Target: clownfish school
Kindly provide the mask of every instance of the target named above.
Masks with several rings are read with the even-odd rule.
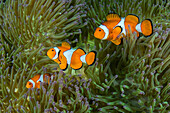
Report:
[[[152,35],[153,31],[153,27],[152,22],[150,19],[146,19],[140,23],[139,22],[139,18],[135,15],[130,14],[125,17],[126,18],[121,18],[116,14],[110,14],[106,17],[107,21],[103,23],[95,30],[94,35],[97,38],[103,40],[108,40],[112,42],[117,45],[121,44],[121,40],[124,36],[129,35],[129,26],[131,29],[132,33],[135,32],[137,33],[137,37],[139,37],[139,33],[141,33],[146,37]],[[65,42],[62,42],[62,45],[57,47],[54,47],[48,50],[47,52],[47,56],[54,61],[59,64],[60,69],[64,70],[63,71],[67,69],[67,68],[69,64],[71,68],[77,70],[82,68],[83,64],[84,63],[85,63],[89,66],[93,65],[95,63],[96,59],[97,52],[93,51],[90,52],[86,54],[86,53],[83,49],[79,48],[75,49],[72,49],[69,43]],[[44,74],[37,74],[27,82],[26,87],[29,88],[40,88],[40,83],[46,81],[47,81],[46,75],[48,77],[49,77],[48,81],[48,85],[51,79],[52,81],[54,77],[54,75],[50,76],[50,74],[46,73]],[[127,32],[125,31],[127,28]],[[124,35],[119,35],[122,34]]]
[[[124,18],[120,18],[118,14],[110,14],[106,17],[107,21],[103,23],[95,30],[94,35],[97,38],[103,40],[108,40],[117,45],[119,45],[121,42],[122,36],[118,37],[121,32],[125,37],[127,34],[125,28],[129,34],[129,29],[128,25],[130,25],[132,33],[135,32],[137,33],[137,37],[139,37],[139,32],[143,34],[146,37],[152,35],[153,31],[153,27],[152,22],[150,19],[146,19],[140,23],[139,24],[139,19],[136,15],[130,14],[128,15]]]
[[[62,46],[56,47],[54,47],[48,50],[47,52],[47,56],[51,59],[58,63],[60,67],[62,70],[66,70],[68,66],[69,63],[70,67],[76,70],[81,68],[83,65],[83,63],[85,63],[90,66],[93,65],[96,59],[96,54],[98,54],[94,51],[92,51],[87,54],[86,53],[83,49],[80,48],[76,49],[72,49],[70,45],[68,44],[70,43],[64,42],[63,41]]]

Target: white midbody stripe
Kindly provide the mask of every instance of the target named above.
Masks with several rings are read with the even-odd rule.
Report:
[[[57,59],[58,57],[58,53],[60,50],[56,47],[54,47],[56,53],[54,57],[51,59]]]
[[[33,89],[35,86],[35,82],[31,79],[28,81],[31,82],[33,85]]]
[[[85,63],[86,63],[86,59],[85,61],[86,55],[82,55],[80,58],[81,61]]]
[[[121,26],[122,30],[122,34],[123,32],[126,36],[125,26],[124,22],[125,20],[125,18],[121,18],[121,20],[113,29],[118,26]]]
[[[66,57],[67,61],[67,63],[70,64],[71,62],[72,55],[73,53],[76,49],[71,49],[66,51],[62,54]]]
[[[104,38],[101,40],[106,40],[109,34],[109,29],[104,25],[100,25],[99,27],[104,30],[105,34]]]
[[[41,82],[45,81],[43,79],[43,73],[37,81],[38,84],[39,80]]]
[[[137,24],[135,28],[138,32],[142,32],[141,29],[141,23],[140,23],[138,24]]]

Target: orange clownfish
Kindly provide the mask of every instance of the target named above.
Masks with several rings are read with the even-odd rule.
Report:
[[[87,54],[86,54],[84,50],[80,48],[76,49],[72,49],[69,43],[65,42],[64,43],[63,41],[62,46],[56,47],[54,47],[48,50],[47,52],[47,56],[51,59],[58,63],[60,67],[62,70],[66,70],[68,66],[69,63],[70,67],[71,67],[76,70],[81,68],[83,64],[83,63],[87,63],[89,66],[94,64],[94,63],[96,59],[96,52],[94,51],[92,51]]]
[[[37,74],[27,82],[26,87],[29,88],[40,88],[40,83],[46,81],[46,77],[44,76],[47,76],[52,80],[54,76],[50,76],[50,74],[46,73],[43,75],[44,74],[40,75],[42,74]],[[48,82],[49,84],[49,79]]]
[[[114,44],[118,45],[122,42],[121,41],[122,36],[118,37],[118,36],[121,32],[124,35],[126,35],[126,31],[125,30],[126,28],[128,33],[129,31],[128,25],[130,25],[132,33],[135,32],[137,32],[137,37],[139,37],[139,32],[141,32],[144,36],[148,36],[152,35],[153,31],[153,27],[152,22],[150,19],[147,19],[139,23],[139,19],[136,15],[130,14],[128,15],[124,18],[120,18],[118,14],[110,14],[106,17],[107,21],[103,23],[95,30],[94,35],[95,37],[99,39],[112,41]]]

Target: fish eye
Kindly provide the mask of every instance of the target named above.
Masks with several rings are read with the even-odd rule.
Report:
[[[41,82],[40,80],[39,82]]]
[[[100,29],[99,31],[101,31]]]
[[[28,84],[31,85],[31,83]]]
[[[52,51],[54,51],[53,49]]]

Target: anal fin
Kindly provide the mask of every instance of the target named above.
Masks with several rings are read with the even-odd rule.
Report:
[[[116,45],[120,45],[121,41],[120,37],[119,39],[113,40],[109,40]]]
[[[61,70],[62,69],[64,71],[67,69],[68,65],[67,63],[61,63],[63,64],[59,64]]]

